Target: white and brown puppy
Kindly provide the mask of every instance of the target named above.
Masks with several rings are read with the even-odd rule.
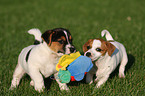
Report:
[[[98,69],[93,69],[87,74],[86,78],[86,82],[91,84],[93,81],[93,74],[95,73],[97,77],[95,80],[95,81],[99,81],[98,82],[96,85],[97,88],[101,87],[99,86],[106,82],[109,77],[109,76],[115,69],[118,65],[120,63],[119,71],[119,75],[120,79],[122,76],[123,78],[125,77],[124,73],[125,67],[128,61],[127,54],[124,46],[120,43],[114,40],[111,35],[107,30],[104,30],[101,32],[102,38],[105,34],[106,36],[107,41],[106,41],[102,39],[91,39],[86,42],[83,46],[84,55],[89,57],[94,61],[97,68]]]
[[[24,74],[25,73],[26,73],[30,76],[32,80],[31,79],[30,85],[34,86],[37,91],[41,92],[45,88],[44,83],[43,76],[46,77],[48,77],[53,74],[54,74],[55,77],[57,74],[56,68],[56,64],[57,64],[59,59],[63,54],[67,54],[75,52],[75,49],[73,45],[72,44],[72,37],[69,31],[65,29],[61,28],[57,28],[55,29],[46,31],[45,33],[41,34],[40,30],[38,29],[32,29],[28,31],[29,34],[33,34],[35,37],[35,44],[38,44],[36,45],[31,45],[23,49],[20,54],[18,58],[18,63],[14,72],[12,81],[10,89],[12,89],[18,86],[20,81],[20,80]],[[58,83],[61,90],[69,90],[69,89],[66,84],[63,83],[63,84],[59,82],[59,81],[56,77],[56,80]]]

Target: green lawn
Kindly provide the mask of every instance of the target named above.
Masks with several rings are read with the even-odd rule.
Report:
[[[33,43],[34,37],[26,33],[30,28],[39,28],[43,32],[48,29],[52,29],[58,27],[62,27],[66,28],[70,30],[74,40],[73,42],[79,52],[80,51],[83,55],[82,46],[88,39],[101,37],[100,32],[104,29],[108,29],[116,41],[123,43],[126,48],[128,55],[129,61],[126,67],[126,72],[125,70],[126,78],[124,79],[118,79],[118,69],[114,72],[106,83],[100,89],[96,89],[94,96],[118,96],[141,96],[145,95],[145,47],[145,20],[145,4],[145,0],[0,0],[0,69],[0,96],[13,96],[11,95],[19,96],[30,96],[34,95],[55,96],[88,96],[92,94],[95,84],[89,85],[85,84],[85,80],[78,82],[72,82],[68,85],[70,89],[70,92],[60,92],[57,82],[49,79],[49,78],[45,79],[46,90],[42,93],[39,93],[34,90],[34,88],[29,85],[30,81],[30,78],[27,74],[23,77],[18,88],[12,91],[8,91],[11,83],[13,72],[15,68],[17,63],[17,59],[20,52],[23,48]]]

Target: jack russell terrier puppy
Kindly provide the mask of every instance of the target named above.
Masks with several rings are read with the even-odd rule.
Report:
[[[52,30],[48,30],[44,33],[42,35],[39,29],[32,29],[27,32],[35,36],[35,45],[31,45],[23,49],[20,54],[18,58],[18,63],[16,67],[14,72],[12,81],[10,89],[16,88],[19,84],[20,80],[24,74],[25,73],[26,73],[30,76],[32,80],[31,79],[30,85],[34,86],[36,91],[42,92],[45,87],[44,84],[43,76],[47,78],[53,74],[54,74],[55,78],[57,75],[56,64],[57,64],[60,57],[64,54],[68,54],[72,53],[76,51],[74,46],[72,44],[72,37],[70,33],[67,29],[59,28],[57,28]],[[69,90],[69,89],[65,83],[60,83],[58,79],[56,78],[57,83],[59,84],[60,90]]]
[[[120,43],[114,40],[111,35],[107,30],[103,30],[101,33],[102,37],[105,35],[107,40],[108,41],[106,41],[102,39],[91,39],[86,42],[83,46],[84,55],[90,57],[95,64],[97,66],[94,66],[92,70],[88,73],[87,74],[86,78],[86,82],[91,84],[93,81],[93,74],[96,74],[97,78],[94,80],[97,81],[99,82],[96,85],[97,89],[98,88],[104,83],[108,80],[109,76],[115,69],[118,65],[120,63],[119,71],[119,75],[120,79],[122,76],[123,78],[125,77],[124,73],[125,67],[128,61],[128,59],[125,47]],[[97,67],[97,71],[96,69],[95,67]]]

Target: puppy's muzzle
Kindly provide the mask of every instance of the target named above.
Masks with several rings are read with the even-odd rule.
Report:
[[[73,46],[69,48],[71,53],[77,52],[76,51],[76,50],[74,46]]]

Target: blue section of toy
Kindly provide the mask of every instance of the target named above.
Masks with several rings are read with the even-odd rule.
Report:
[[[89,70],[93,67],[93,63],[92,63],[91,59],[85,56],[81,56],[83,55],[80,56],[70,64],[67,68],[67,69],[71,74],[71,76],[74,76],[75,80],[78,81],[82,80],[84,78],[85,72],[89,72]]]

